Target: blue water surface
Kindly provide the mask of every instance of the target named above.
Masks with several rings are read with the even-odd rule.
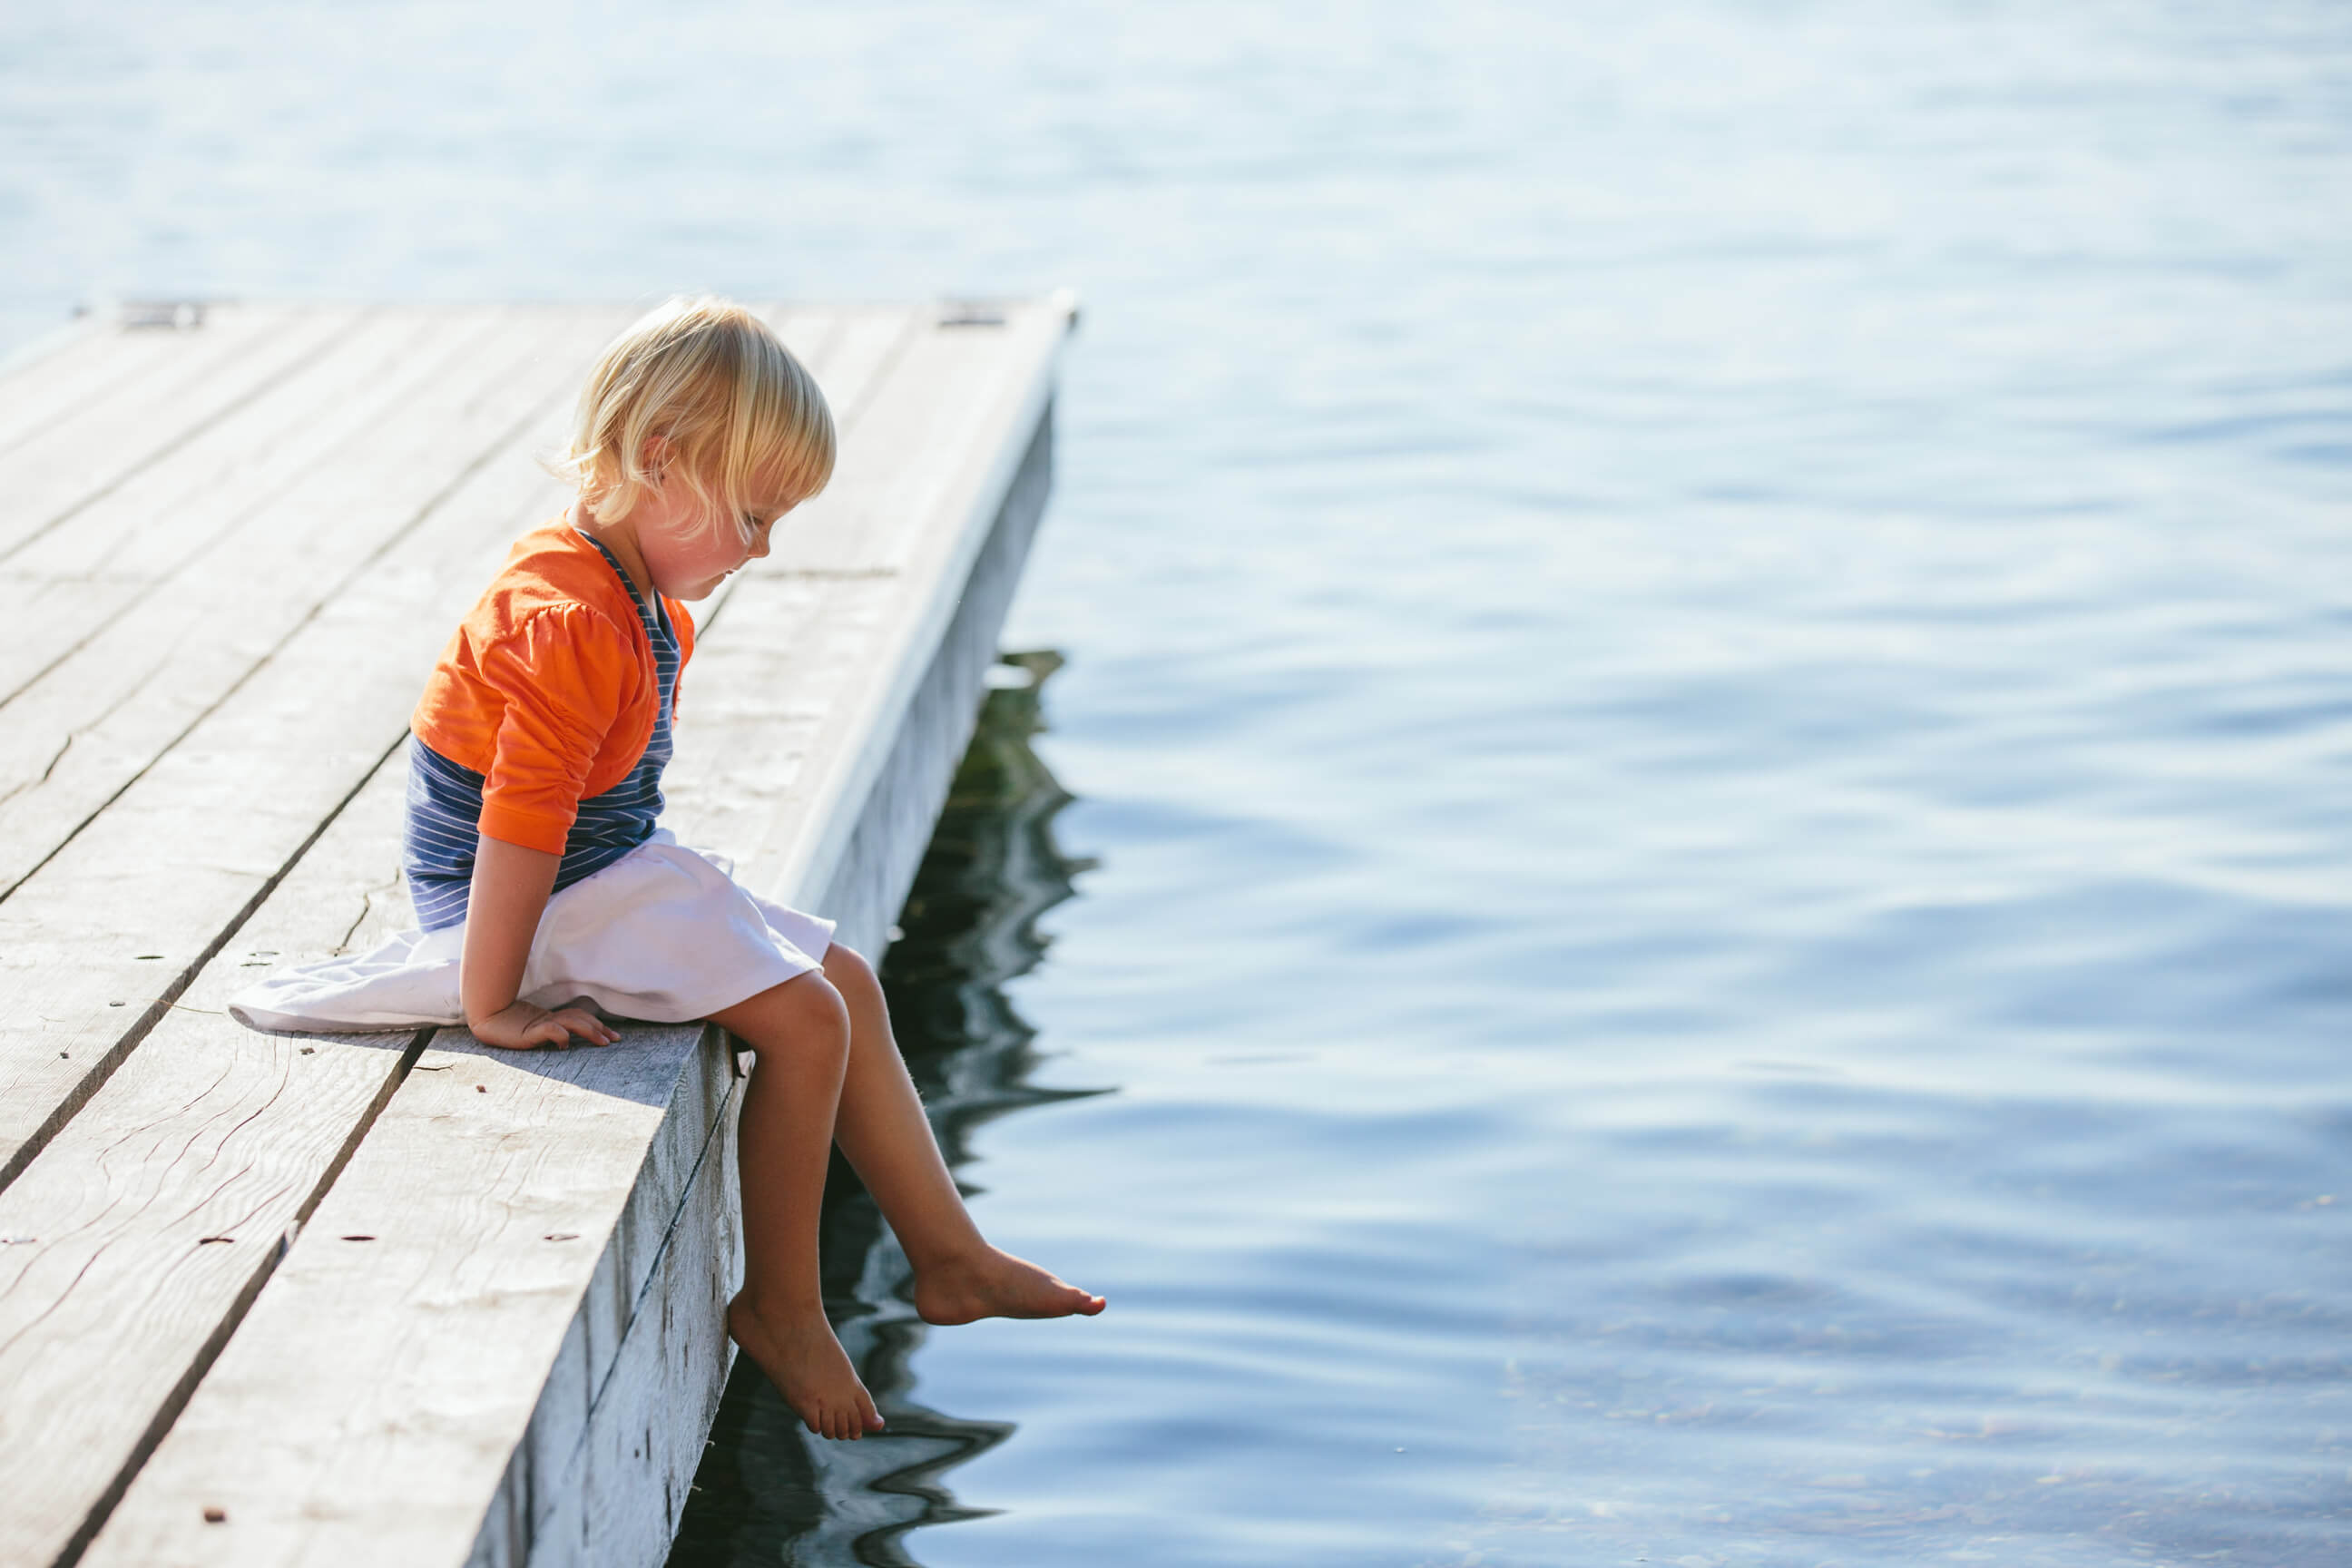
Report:
[[[933,1331],[906,1354],[903,1395],[971,1438],[934,1478],[934,1522],[887,1545],[925,1567],[2336,1563],[2352,1553],[2352,14],[2331,0],[1356,5],[101,4],[0,12],[0,335],[14,343],[110,295],[650,298],[681,287],[824,300],[1078,287],[1087,316],[1065,370],[1058,488],[1006,642],[1060,651],[1035,751],[1076,799],[1050,826],[1076,894],[1034,917],[1043,962],[989,980],[1028,1032],[1022,1104],[971,1128],[962,1171],[994,1236],[1112,1298],[1099,1321]],[[824,1527],[764,1561],[898,1561]]]

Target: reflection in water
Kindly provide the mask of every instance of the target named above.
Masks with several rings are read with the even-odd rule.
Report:
[[[842,1342],[889,1422],[887,1434],[852,1445],[812,1439],[747,1358],[738,1358],[669,1562],[672,1568],[765,1565],[911,1565],[902,1538],[916,1527],[971,1517],[943,1483],[948,1471],[1011,1436],[1013,1424],[945,1415],[913,1401],[913,1357],[929,1332],[908,1301],[909,1268],[875,1205],[837,1155],[824,1214],[823,1245],[827,1303]],[[1070,799],[1030,748],[1040,727],[1039,688],[1062,660],[1055,653],[1005,655],[1003,683],[992,689],[900,920],[904,932],[881,968],[899,1042],[950,1167],[968,1162],[970,1135],[982,1122],[1023,1108],[1085,1093],[1029,1087],[1032,1034],[1000,989],[1037,964],[1045,948],[1034,919],[1072,894],[1071,878],[1091,863],[1063,857],[1053,841],[1053,817]]]

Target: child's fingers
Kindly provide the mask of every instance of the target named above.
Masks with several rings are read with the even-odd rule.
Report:
[[[570,1036],[576,1036],[593,1045],[603,1046],[617,1042],[618,1034],[595,1016],[581,1009],[564,1009],[552,1016],[554,1021],[568,1030]]]

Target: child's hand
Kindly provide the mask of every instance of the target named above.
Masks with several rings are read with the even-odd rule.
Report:
[[[545,1045],[558,1049],[568,1048],[576,1037],[597,1047],[617,1042],[619,1034],[583,1008],[567,1007],[551,1013],[519,999],[489,1017],[468,1022],[470,1032],[484,1045],[510,1049],[532,1049]]]

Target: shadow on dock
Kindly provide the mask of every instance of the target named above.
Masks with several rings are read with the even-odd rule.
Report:
[[[909,1531],[987,1512],[960,1506],[943,1479],[958,1466],[1011,1437],[1013,1424],[947,1415],[915,1402],[913,1360],[929,1331],[908,1304],[909,1268],[873,1204],[836,1153],[823,1218],[824,1274],[829,1310],[845,1346],[889,1422],[887,1435],[847,1445],[810,1438],[749,1358],[737,1359],[668,1563],[670,1568],[918,1568],[904,1542]],[[1071,800],[1030,747],[1041,727],[1040,687],[1062,661],[1056,653],[1008,654],[992,686],[900,918],[903,933],[881,967],[898,1037],[950,1166],[961,1172],[973,1131],[985,1121],[1028,1107],[1104,1091],[1049,1089],[1029,1085],[1034,1032],[1013,1009],[1001,987],[1037,965],[1045,952],[1034,918],[1072,895],[1071,878],[1093,863],[1063,856],[1053,839],[1053,817]]]

